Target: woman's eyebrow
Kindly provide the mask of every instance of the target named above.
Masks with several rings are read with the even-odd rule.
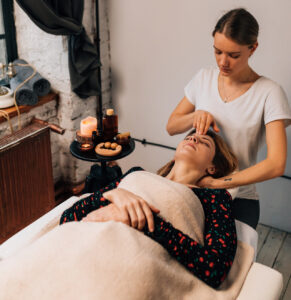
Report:
[[[239,54],[242,52],[237,51],[239,52],[226,52],[229,54]],[[223,52],[223,51],[217,48],[213,45],[214,49],[218,51]]]
[[[202,136],[204,137],[201,137],[214,145],[214,143],[212,139]]]

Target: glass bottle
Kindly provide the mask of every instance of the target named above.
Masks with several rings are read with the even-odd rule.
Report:
[[[113,109],[108,109],[107,108],[105,117],[103,119],[103,136],[104,140],[112,140],[118,133],[118,116],[115,114]]]

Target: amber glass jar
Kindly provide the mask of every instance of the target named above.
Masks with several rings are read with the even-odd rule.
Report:
[[[118,116],[115,114],[113,109],[108,109],[107,108],[105,117],[103,119],[103,139],[106,140],[112,140],[118,133]]]

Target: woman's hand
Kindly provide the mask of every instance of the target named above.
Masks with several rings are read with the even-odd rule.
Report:
[[[134,228],[141,230],[145,227],[147,221],[149,231],[154,232],[154,221],[152,211],[156,213],[161,212],[157,208],[152,205],[148,204],[145,200],[138,196],[122,188],[118,188],[104,193],[103,196],[108,200],[113,203],[119,208],[121,215],[122,219],[124,220],[129,217],[129,225]]]
[[[197,110],[194,112],[193,127],[194,128],[196,128],[196,132],[201,135],[205,135],[210,126],[212,126],[214,131],[219,132],[219,129],[215,121],[213,116],[209,112],[201,110]]]
[[[81,220],[84,222],[106,222],[112,220],[112,221],[121,222],[127,225],[130,225],[130,221],[128,216],[122,215],[120,209],[114,204],[110,204],[106,206],[98,209],[90,213],[85,217]]]

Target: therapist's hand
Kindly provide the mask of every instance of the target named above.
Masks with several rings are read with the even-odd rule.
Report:
[[[213,116],[209,112],[202,110],[197,110],[194,112],[193,127],[194,128],[195,128],[197,133],[201,135],[205,135],[210,126],[212,126],[214,131],[219,133],[219,129],[217,125]]]
[[[202,188],[219,189],[225,189],[233,187],[231,185],[230,187],[229,181],[226,181],[222,179],[224,178],[219,178],[217,179],[210,176],[206,176],[197,182],[197,185]]]
[[[103,193],[103,196],[108,200],[116,205],[120,209],[123,219],[129,217],[130,221],[130,226],[139,230],[143,229],[147,223],[149,231],[154,232],[154,220],[152,212],[158,213],[161,211],[152,205],[148,204],[145,200],[135,194],[128,191],[122,188],[117,188],[119,189],[114,189],[107,192]]]
[[[212,188],[210,189],[220,188],[219,185],[220,182],[221,184],[221,181],[210,176],[206,176],[204,177],[200,180],[198,181],[197,185],[202,188]]]

